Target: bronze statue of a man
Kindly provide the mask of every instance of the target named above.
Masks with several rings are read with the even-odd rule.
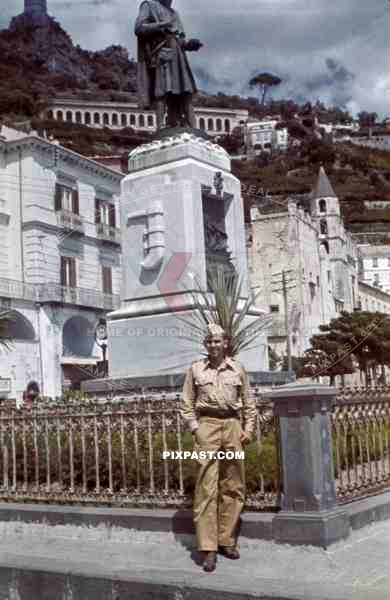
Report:
[[[185,33],[178,13],[171,8],[172,0],[146,0],[141,4],[135,27],[135,33],[138,38],[138,91],[141,108],[155,107],[157,114],[157,127],[161,130],[164,126],[165,113],[167,109],[167,127],[195,127],[195,121],[192,100],[193,95],[197,90],[194,78],[186,55],[186,51],[198,51],[202,46],[201,42],[196,39],[186,40]]]

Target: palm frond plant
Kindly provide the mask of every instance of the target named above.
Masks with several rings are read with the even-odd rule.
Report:
[[[12,338],[9,334],[9,324],[15,319],[10,311],[6,311],[4,312],[0,312],[0,350],[5,350],[9,351],[12,347]]]
[[[207,272],[208,291],[204,291],[198,281],[196,281],[197,289],[192,294],[192,313],[188,316],[174,315],[190,327],[190,335],[183,335],[194,341],[194,337],[202,342],[207,335],[209,324],[214,323],[222,327],[226,333],[229,343],[227,354],[234,357],[244,350],[252,347],[260,334],[269,323],[270,317],[259,312],[256,302],[258,295],[250,295],[245,299],[243,292],[243,283],[236,273],[227,274],[223,268],[216,268]],[[251,321],[247,322],[249,316]]]

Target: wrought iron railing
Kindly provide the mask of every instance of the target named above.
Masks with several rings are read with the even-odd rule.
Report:
[[[383,489],[390,486],[390,386],[378,386],[374,388],[343,388],[338,394],[332,415],[333,443],[336,483],[336,491],[339,502],[344,502],[379,492]]]
[[[119,295],[115,294],[106,294],[92,289],[76,287],[63,286],[59,284],[50,282],[46,283],[28,284],[20,281],[4,278],[0,278],[0,297],[14,299],[30,300],[36,302],[55,302],[73,304],[94,308],[98,308],[106,310],[112,310],[118,308],[120,303]]]
[[[4,403],[0,408],[0,499],[26,501],[90,503],[126,506],[180,506],[190,504],[195,479],[195,461],[190,458],[163,459],[163,450],[173,450],[179,452],[192,451],[192,436],[184,430],[179,411],[179,397],[169,400],[162,396],[152,398],[140,397],[128,401],[96,403],[90,401],[74,403],[44,403],[31,409],[25,408],[20,409],[8,408]],[[258,411],[255,440],[245,447],[247,483],[247,509],[273,509],[277,508],[279,490],[278,429],[271,406],[258,397]]]

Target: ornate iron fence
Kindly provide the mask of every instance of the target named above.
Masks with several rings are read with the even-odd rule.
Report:
[[[333,442],[337,496],[340,503],[346,502],[352,499],[377,493],[390,485],[390,386],[378,386],[374,388],[345,388],[339,391],[332,415]]]
[[[0,408],[0,499],[12,501],[24,501],[103,504],[121,506],[181,506],[190,504],[194,482],[195,461],[180,454],[179,460],[163,459],[163,451],[174,450],[180,453],[192,451],[192,435],[184,431],[179,411],[179,396],[170,400],[162,395],[157,397],[140,397],[116,402],[68,401],[53,403],[42,403],[30,409],[7,407],[4,403]],[[271,406],[257,394],[258,411],[255,441],[245,447],[248,498],[247,509],[277,509],[279,486],[278,429]]]

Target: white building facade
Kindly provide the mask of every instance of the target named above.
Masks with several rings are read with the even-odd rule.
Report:
[[[96,128],[106,127],[116,129],[130,127],[137,131],[150,132],[156,132],[157,123],[155,111],[140,109],[136,102],[92,102],[75,99],[55,98],[48,109],[41,116],[55,120],[81,124]],[[225,135],[229,134],[237,127],[244,125],[248,119],[249,110],[201,107],[195,107],[196,126],[211,136]]]
[[[368,284],[363,281],[359,281],[359,307],[362,311],[373,312],[379,312],[390,315],[390,294],[378,288]]]
[[[10,312],[13,318],[9,328],[14,341],[11,351],[0,353],[0,377],[10,380],[9,396],[20,401],[28,385],[34,382],[42,395],[53,397],[60,395],[64,387],[77,385],[80,380],[91,377],[91,367],[101,361],[102,353],[95,341],[94,329],[107,312],[117,307],[119,302],[120,270],[119,196],[122,174],[39,137],[33,134],[28,135],[2,127],[0,142],[0,310]]]
[[[272,120],[250,121],[246,123],[244,131],[245,143],[247,150],[249,154],[258,154],[265,151],[278,150],[285,151],[288,147],[288,129],[285,127],[278,127],[280,120],[274,119]]]
[[[390,245],[373,245],[366,244],[358,246],[361,256],[361,270],[360,277],[363,282],[367,284],[375,287],[387,293],[390,293]]]
[[[343,310],[350,312],[358,306],[358,255],[356,246],[345,229],[340,214],[339,202],[325,173],[321,167],[316,187],[312,194],[310,212],[298,207],[296,202],[288,200],[286,210],[271,214],[261,214],[257,208],[251,209],[251,233],[252,243],[248,250],[250,270],[251,285],[258,298],[259,305],[268,307],[274,318],[268,337],[270,346],[281,356],[286,352],[286,318],[283,288],[283,272],[287,295],[288,317],[292,356],[301,356],[310,345],[310,338],[319,331],[319,325],[327,323]]]

